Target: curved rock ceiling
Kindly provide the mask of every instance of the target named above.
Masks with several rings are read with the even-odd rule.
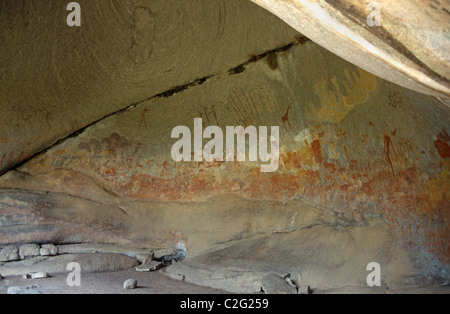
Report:
[[[437,49],[433,44],[442,35],[439,28],[429,44],[420,46],[390,23],[395,5],[380,1],[386,10],[386,30],[417,57],[411,59],[397,46],[388,47],[382,38],[358,24],[355,15],[360,8],[347,1],[314,3],[345,27],[362,36],[378,49],[379,54],[367,54],[367,46],[357,46],[328,25],[319,23],[301,10],[309,1],[255,1],[285,19],[295,30],[275,16],[250,1],[234,0],[194,1],[82,1],[82,27],[67,27],[65,2],[0,2],[0,33],[4,43],[0,49],[0,222],[0,244],[23,243],[112,243],[157,248],[169,247],[181,241],[187,245],[188,256],[227,268],[232,260],[239,260],[244,268],[260,271],[295,271],[318,287],[364,284],[367,262],[382,262],[387,283],[395,285],[421,285],[448,282],[449,234],[450,108],[435,96],[448,97],[448,59],[445,39]],[[194,118],[202,118],[202,127],[217,126],[225,132],[227,126],[279,126],[279,170],[269,173],[260,172],[260,162],[174,162],[170,151],[176,141],[170,134],[177,125],[194,130]],[[317,28],[304,28],[304,23],[313,23]],[[219,255],[202,255],[213,250]],[[446,26],[438,18],[434,24]],[[408,27],[417,25],[406,19]]]
[[[400,0],[396,1],[384,0],[379,1],[363,0],[252,0],[281,18],[294,28],[315,42],[348,61],[382,78],[407,88],[427,94],[450,99],[450,40],[448,33],[450,26],[449,2],[445,0]],[[380,21],[375,26],[371,21],[376,18]]]

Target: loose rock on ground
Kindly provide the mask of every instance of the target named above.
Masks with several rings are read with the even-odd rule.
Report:
[[[34,273],[27,273],[23,275],[23,278],[26,279],[37,279],[48,278],[49,276],[50,275],[46,272],[38,272]]]
[[[7,294],[41,294],[41,291],[39,290],[40,286],[38,285],[29,285],[27,286],[12,286],[7,289]]]
[[[124,282],[123,287],[125,289],[135,289],[137,286],[137,281],[134,279],[129,279]]]
[[[161,269],[164,265],[162,262],[152,261],[151,262],[140,265],[135,268],[137,271],[144,272],[155,271]]]

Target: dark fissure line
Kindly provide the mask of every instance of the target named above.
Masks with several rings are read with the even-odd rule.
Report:
[[[109,118],[115,115],[123,113],[153,99],[160,98],[168,98],[176,94],[184,91],[192,87],[196,87],[202,85],[210,79],[216,76],[220,76],[221,74],[216,75],[210,75],[193,81],[184,85],[177,86],[168,90],[132,104],[126,107],[108,114],[71,133],[62,139],[58,140],[53,144],[44,149],[41,150],[17,164],[0,172],[0,176],[9,171],[14,170],[31,160],[72,138],[78,137],[82,134],[89,128],[104,120]],[[258,61],[269,55],[284,52],[297,45],[301,45],[310,40],[302,35],[298,35],[295,41],[291,43],[275,49],[266,52],[259,55],[252,56],[252,58],[246,62],[228,71],[228,74],[236,74],[244,72],[247,65]]]
[[[214,75],[212,75],[194,81],[185,85],[178,86],[162,93],[153,96],[141,101],[132,104],[126,107],[119,110],[113,112],[100,118],[77,130],[63,138],[46,148],[37,152],[36,153],[10,168],[3,170],[5,171],[0,172],[0,176],[9,171],[14,170],[34,158],[46,152],[68,140],[79,136],[83,133],[89,128],[106,119],[115,115],[123,113],[130,109],[137,107],[141,104],[156,98],[166,98],[170,97],[191,87],[202,85],[204,83]]]
[[[273,55],[287,51],[293,47],[298,45],[302,45],[309,41],[310,41],[310,39],[302,35],[298,35],[295,41],[288,44],[269,51],[267,51],[263,53],[258,55],[254,55],[247,61],[233,68],[228,71],[229,74],[232,75],[243,73],[248,65],[256,62],[268,56]]]
[[[209,79],[213,77],[214,77],[214,75],[210,75],[187,84],[175,87],[169,90],[162,93],[156,95],[144,101],[144,102],[155,98],[168,98],[189,88],[199,86],[203,84]]]

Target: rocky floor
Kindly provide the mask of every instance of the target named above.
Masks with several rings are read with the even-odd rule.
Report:
[[[308,263],[304,261],[302,271],[289,267],[293,260],[306,256],[309,251],[301,247],[295,248],[290,254],[280,251],[275,244],[288,240],[292,234],[288,233],[238,241],[204,255],[185,259],[184,245],[171,249],[152,250],[104,244],[47,245],[30,244],[0,248],[0,294],[215,294],[232,293],[255,294],[259,293],[274,294],[340,294],[437,293],[450,294],[450,286],[430,286],[419,288],[394,287],[385,283],[382,287],[370,288],[357,281],[342,285],[331,282],[321,282],[326,278],[335,277],[342,273],[346,273],[346,267],[319,267],[321,271],[314,271]],[[249,247],[254,247],[261,252],[261,247],[265,247],[265,253],[258,256],[259,262],[255,264],[253,257],[247,254]],[[80,267],[77,284],[73,286],[75,269],[67,266],[74,262]],[[356,276],[357,257],[346,263]],[[326,274],[323,269],[334,269],[335,273]],[[274,256],[279,256],[276,263],[278,267],[273,268]],[[307,234],[314,232],[316,228],[307,228]],[[320,233],[331,234],[329,229],[327,233],[319,227]],[[131,287],[125,288],[125,282],[131,282]],[[322,256],[315,256],[320,260],[327,260]],[[333,254],[328,247],[327,254]],[[333,237],[342,240],[337,234]]]
[[[51,275],[51,277],[39,279],[25,279],[20,276],[16,276],[6,277],[0,281],[0,294],[7,294],[8,288],[16,286],[21,287],[34,286],[34,289],[28,289],[26,293],[51,294],[210,294],[225,293],[224,291],[196,285],[171,279],[164,275],[158,272],[138,272],[134,269],[113,272],[82,274],[81,279],[81,286],[77,287],[69,287],[66,282],[67,278],[67,274]],[[130,278],[136,279],[138,284],[136,289],[123,289],[123,282]]]
[[[204,287],[172,279],[159,272],[137,272],[133,269],[114,272],[96,273],[82,275],[80,287],[69,287],[66,283],[67,275],[61,274],[41,279],[25,279],[20,276],[16,276],[6,277],[0,280],[0,294],[6,294],[9,287],[17,286],[19,287],[34,286],[34,288],[27,290],[28,293],[51,294],[223,294],[228,293],[222,290]],[[386,290],[385,288],[367,288],[350,286],[335,289],[321,290],[313,290],[313,294],[332,294],[336,293],[341,294],[357,293],[368,294],[414,293],[435,294],[450,294],[450,287],[433,287],[413,289]],[[137,279],[138,285],[136,289],[128,290],[124,290],[123,285],[124,281],[130,278]]]
[[[23,293],[42,294],[99,294],[112,293],[153,294],[157,293],[196,294],[230,293],[249,294],[372,293],[382,294],[391,293],[450,293],[450,289],[443,275],[438,278],[424,276],[409,262],[406,253],[389,241],[386,223],[374,222],[372,226],[356,227],[340,229],[323,224],[314,224],[293,231],[261,235],[224,243],[203,254],[187,256],[185,243],[178,243],[175,247],[154,249],[108,244],[81,243],[61,245],[49,244],[25,244],[0,247],[0,293],[17,294]],[[380,271],[382,287],[369,288],[367,284],[367,261],[378,261],[382,266]],[[130,289],[124,289],[124,283],[131,278]],[[69,283],[78,283],[80,284],[73,287]]]

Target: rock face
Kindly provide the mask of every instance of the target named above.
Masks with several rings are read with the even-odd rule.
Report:
[[[0,173],[29,158],[61,139],[107,115],[171,89],[228,69],[248,60],[250,54],[258,54],[291,40],[297,32],[249,1],[229,0],[190,2],[159,0],[154,1],[140,0],[120,3],[106,2],[101,5],[88,1],[81,1],[83,23],[81,27],[68,27],[66,23],[68,1],[58,0],[54,3],[41,2],[31,9],[24,3],[14,3],[1,2],[0,7],[0,24],[1,36],[6,44],[1,46],[0,61],[2,72],[0,90],[0,106],[2,114],[0,118]]]
[[[62,25],[46,28],[22,6],[0,2],[0,30],[9,44],[1,46],[0,124],[0,186],[0,262],[34,258],[0,269],[3,275],[33,271],[34,262],[48,263],[48,268],[37,270],[52,273],[71,259],[81,259],[82,270],[112,270],[138,266],[137,257],[144,261],[171,255],[176,244],[184,244],[176,259],[188,258],[166,269],[172,277],[238,292],[260,292],[263,277],[300,275],[303,285],[323,289],[348,285],[366,286],[367,263],[378,262],[382,267],[382,282],[392,286],[443,284],[450,279],[449,231],[450,109],[438,99],[391,84],[335,56],[251,2],[232,0],[188,2],[160,1],[113,4],[109,2],[102,8],[90,2],[83,3],[84,24],[79,30]],[[260,127],[279,127],[279,159],[276,172],[261,172],[262,161],[250,162],[247,145],[246,161],[174,161],[170,153],[178,139],[171,137],[176,126],[187,126],[194,137],[194,119],[201,118],[201,131],[215,125],[225,132],[227,126]],[[38,2],[41,15],[60,22],[58,6]],[[55,243],[60,255],[52,257],[55,247],[33,246],[29,243]],[[101,256],[101,264],[85,259],[89,254]],[[27,43],[18,54],[15,48],[23,40]],[[52,38],[52,42],[37,42],[35,38]],[[111,253],[119,259],[108,263]],[[202,148],[210,139],[200,139]]]
[[[299,293],[308,292],[308,286],[314,289],[326,287],[367,287],[366,280],[368,273],[365,268],[370,261],[378,261],[382,267],[382,283],[391,288],[425,285],[430,279],[423,275],[409,260],[407,252],[400,246],[393,243],[387,231],[388,227],[384,222],[371,226],[364,226],[341,229],[324,225],[312,225],[295,231],[255,236],[245,239],[230,242],[219,247],[214,251],[190,258],[165,268],[163,272],[172,278],[200,285],[208,286],[236,293],[259,293],[261,289],[267,293],[294,291],[287,287],[287,278],[296,286]]]

